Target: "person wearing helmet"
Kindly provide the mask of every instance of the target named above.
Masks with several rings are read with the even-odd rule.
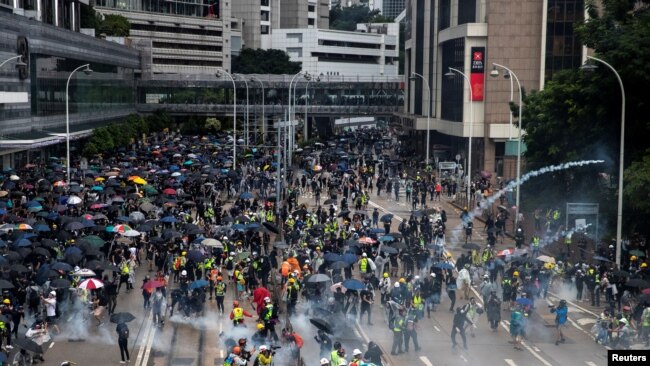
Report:
[[[287,292],[287,312],[290,316],[295,312],[295,307],[297,303],[300,290],[300,286],[298,282],[292,277],[288,279]]]
[[[347,363],[345,359],[346,354],[344,349],[339,342],[336,342],[335,345],[334,349],[331,353],[331,360],[330,364],[333,366],[343,365],[347,365]]]
[[[322,358],[320,361],[320,365],[323,366],[330,366],[330,363],[328,359],[326,358]]]
[[[354,349],[353,352],[353,357],[351,361],[349,362],[348,366],[360,366],[361,363],[363,359],[361,350],[357,349]]]
[[[248,361],[244,358],[241,355],[242,349],[238,346],[234,346],[231,352],[224,361],[224,366],[243,366],[247,365]]]
[[[565,341],[562,330],[566,325],[568,317],[568,309],[566,300],[562,299],[557,307],[552,307],[551,312],[556,314],[555,319],[555,323],[557,331],[557,335],[555,345],[559,345],[560,342],[564,343]]]
[[[230,318],[233,322],[234,327],[243,326],[244,318],[245,317],[252,317],[252,314],[240,307],[240,306],[239,302],[235,300],[234,302],[233,300],[233,309],[230,314]]]
[[[251,340],[253,344],[253,346],[258,346],[264,344],[267,338],[268,331],[267,330],[262,322],[258,322],[256,325],[256,332],[252,335]]]
[[[273,352],[265,345],[261,345],[259,348],[259,352],[254,364],[254,365],[259,366],[268,366],[272,364],[273,358]]]
[[[320,344],[320,356],[323,357],[327,357],[330,353],[332,349],[332,341],[330,337],[322,330],[318,330],[316,336],[314,336],[315,341]]]
[[[275,325],[277,321],[277,311],[269,296],[263,298],[264,303],[264,307],[262,308],[260,313],[260,317],[263,322],[268,335],[270,335],[274,341],[278,342],[278,337],[275,329]]]
[[[382,306],[386,304],[386,303],[389,299],[391,290],[392,290],[391,283],[391,279],[388,273],[384,271],[383,276],[379,284],[379,288],[381,293],[381,296],[380,301]]]
[[[223,277],[219,275],[216,278],[216,282],[214,286],[215,296],[217,303],[217,307],[221,317],[224,313],[225,309],[224,308],[224,302],[225,296],[227,289],[227,285],[223,281]]]

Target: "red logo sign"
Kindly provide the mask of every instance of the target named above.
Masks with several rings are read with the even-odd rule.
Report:
[[[476,61],[482,61],[483,59],[483,53],[481,51],[477,51],[473,53],[473,60]]]

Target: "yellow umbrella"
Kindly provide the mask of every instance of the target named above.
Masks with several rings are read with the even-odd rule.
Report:
[[[105,181],[105,178],[103,177],[99,177],[95,178],[96,183],[97,182],[101,182]]]
[[[136,177],[137,178],[133,179],[133,182],[136,184],[142,185],[146,185],[147,183],[144,179],[140,177]]]

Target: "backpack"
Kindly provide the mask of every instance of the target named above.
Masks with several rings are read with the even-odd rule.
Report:
[[[125,327],[121,329],[119,333],[119,337],[123,339],[128,339],[129,335],[129,329],[126,327]]]
[[[224,361],[224,362],[223,366],[232,366],[233,364],[234,358],[232,354],[230,354]]]

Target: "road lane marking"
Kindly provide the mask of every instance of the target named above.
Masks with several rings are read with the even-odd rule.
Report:
[[[592,318],[581,318],[577,320],[577,323],[583,326],[591,324],[595,324],[597,320]]]
[[[145,350],[148,339],[148,336],[150,328],[149,327],[152,321],[153,315],[150,316],[145,319],[145,324],[144,328],[145,330],[143,334],[143,341],[138,352],[138,354],[134,365],[138,366],[141,363]]]
[[[586,363],[585,361],[586,365],[591,366],[598,366],[597,364],[591,361],[586,361]]]
[[[533,349],[537,352],[541,352],[541,351],[538,347],[534,346],[533,345]]]
[[[144,354],[142,362],[142,366],[146,366],[148,363],[149,358],[154,339],[155,337],[156,327],[153,323],[153,318],[152,321],[151,328],[149,334],[149,339],[147,343],[145,354]]]
[[[511,359],[504,359],[505,363],[510,366],[517,366],[517,364]]]
[[[50,349],[54,346],[55,342],[53,342],[49,345],[48,349]]]
[[[429,359],[427,358],[429,357],[424,356],[420,356],[420,360],[424,363],[425,366],[433,366],[433,365]]]
[[[521,341],[521,345],[525,348],[536,358],[542,363],[546,366],[553,366],[549,362],[544,359],[539,353],[529,346],[523,341]],[[507,327],[504,320],[503,322],[501,322],[502,327],[506,330],[509,331],[508,325]]]
[[[460,355],[460,357],[463,361],[467,363],[469,361],[462,355]]]
[[[441,330],[436,326],[434,326],[434,328],[437,332],[441,332]]]
[[[585,308],[584,308],[569,300],[567,300],[567,303],[578,309],[582,310],[582,311],[592,315],[597,318],[599,317],[599,315]],[[551,291],[547,292],[552,295],[556,300],[559,300],[559,296],[553,292]]]

